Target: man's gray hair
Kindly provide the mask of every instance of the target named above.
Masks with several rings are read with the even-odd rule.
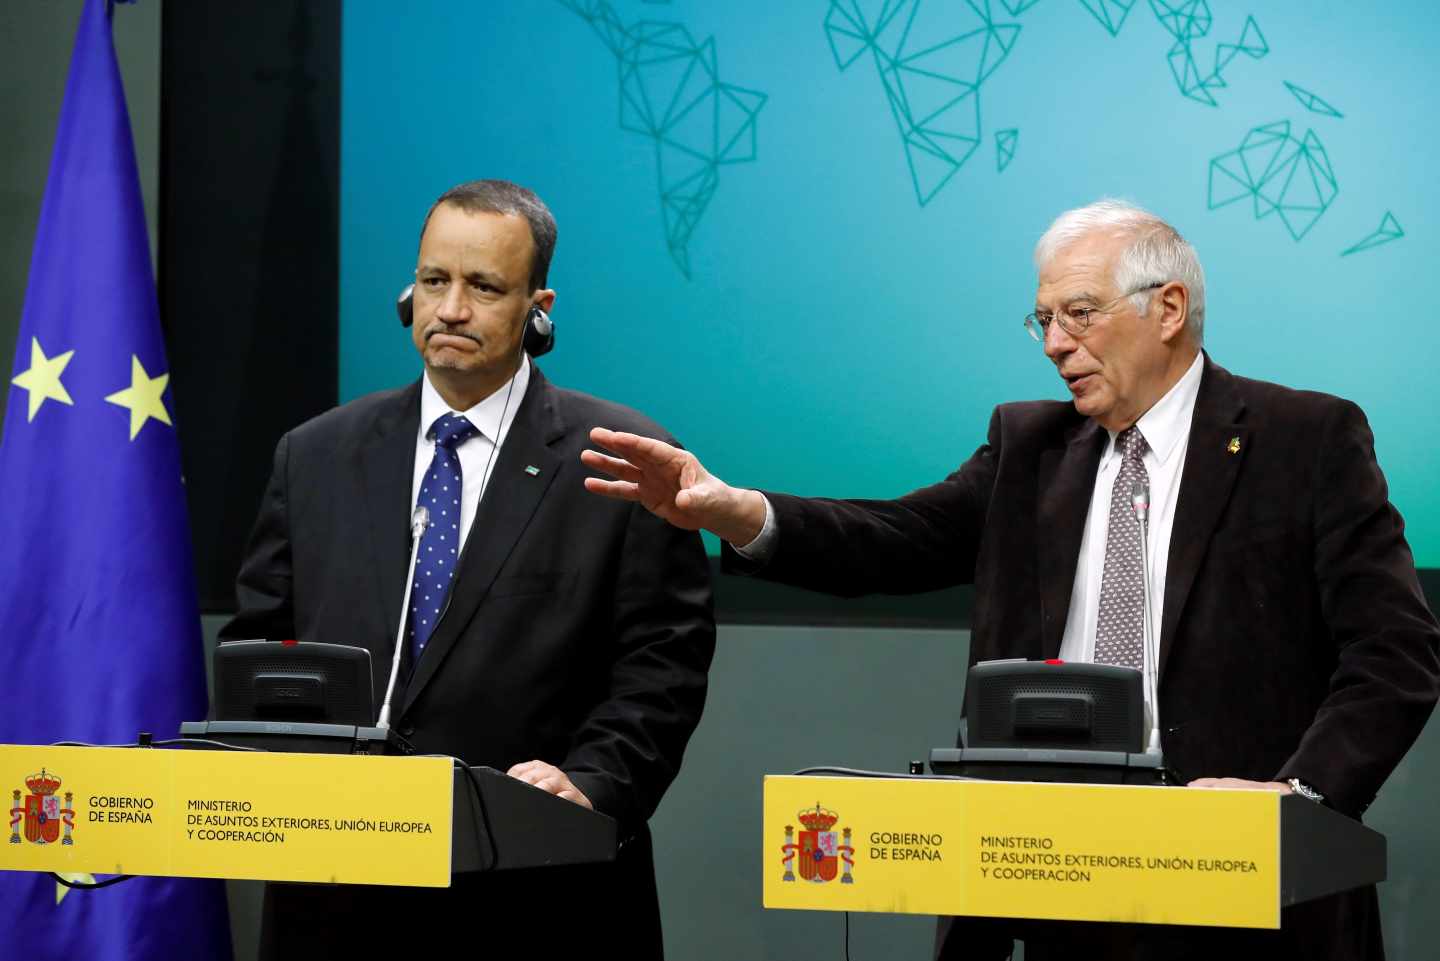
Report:
[[[1085,237],[1096,232],[1133,238],[1118,256],[1112,279],[1117,291],[1127,291],[1176,280],[1186,286],[1189,296],[1188,326],[1196,343],[1202,343],[1205,307],[1204,273],[1194,248],[1168,223],[1138,206],[1119,200],[1106,198],[1086,206],[1061,213],[1035,245],[1034,258],[1037,269],[1043,270],[1058,253]],[[1132,304],[1141,312],[1148,308],[1150,291],[1142,291],[1131,297]]]

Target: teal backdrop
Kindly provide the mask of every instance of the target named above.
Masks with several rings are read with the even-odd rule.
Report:
[[[638,407],[664,424],[727,481],[812,494],[892,497],[952,471],[983,439],[990,409],[1003,400],[1064,396],[1063,385],[1020,325],[1033,300],[1032,244],[1056,213],[1106,195],[1128,198],[1168,218],[1198,247],[1208,278],[1207,349],[1233,372],[1348,396],[1364,406],[1420,566],[1440,566],[1440,465],[1434,426],[1440,353],[1428,296],[1440,211],[1431,159],[1440,153],[1433,46],[1440,8],[1414,0],[1371,5],[1320,0],[968,0],[492,0],[471,4],[350,0],[343,9],[340,400],[412,380],[419,368],[391,305],[413,270],[419,224],[432,198],[460,180],[501,176],[533,187],[556,212],[561,234],[552,276],[559,346],[541,365],[554,381]]]

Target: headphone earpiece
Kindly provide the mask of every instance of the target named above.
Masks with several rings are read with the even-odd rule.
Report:
[[[532,358],[541,356],[553,349],[555,340],[554,323],[546,312],[537,305],[532,305],[528,314],[523,341],[523,348]]]
[[[413,303],[414,283],[405,286],[397,297],[396,308],[401,326],[405,328],[411,327],[413,323]]]

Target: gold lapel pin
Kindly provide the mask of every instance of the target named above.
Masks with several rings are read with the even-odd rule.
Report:
[[[1226,448],[1227,452],[1232,455],[1238,453],[1241,448],[1240,438],[1236,436],[1231,438]]]
[[[525,473],[532,477],[540,475],[540,469],[533,465],[528,465],[525,469]]]

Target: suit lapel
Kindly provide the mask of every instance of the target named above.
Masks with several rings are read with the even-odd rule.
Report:
[[[1099,462],[1107,436],[1104,430],[1088,418],[1068,431],[1065,444],[1042,452],[1040,459],[1037,539],[1042,617],[1041,630],[1043,657],[1058,657],[1071,598],[1080,549]]]
[[[529,387],[498,455],[467,538],[447,606],[426,647],[406,691],[405,706],[412,705],[469,624],[548,490],[565,467],[551,446],[566,433],[555,406],[555,393],[537,368],[532,368]]]
[[[409,555],[409,527],[407,514],[412,494],[415,453],[420,411],[420,385],[418,381],[403,391],[379,413],[359,452],[358,474],[363,487],[372,554],[371,568],[376,574],[375,596],[384,630],[381,648],[373,652],[372,667],[379,672],[382,687],[388,680],[395,632],[398,628]]]
[[[1248,429],[1240,424],[1245,408],[1230,374],[1207,357],[1196,401],[1170,540],[1160,641],[1160,673],[1162,677],[1175,637],[1175,632],[1217,523],[1229,499],[1248,448]]]

